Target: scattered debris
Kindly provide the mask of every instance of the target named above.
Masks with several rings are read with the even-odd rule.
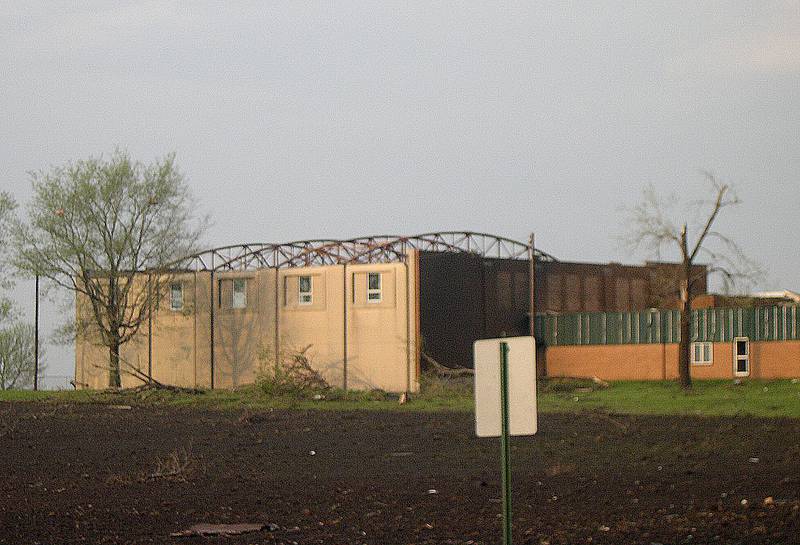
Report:
[[[592,376],[592,381],[599,386],[603,388],[607,388],[611,385],[609,383],[599,378],[600,377]]]
[[[436,494],[438,494],[438,491],[435,489],[429,489],[427,492],[427,494],[431,495]]]
[[[394,457],[406,457],[411,456],[415,453],[411,452],[394,452],[390,454],[390,455]]]
[[[774,497],[770,496],[768,497],[767,497],[763,500],[763,504],[766,506],[773,506],[775,503]]]
[[[258,523],[213,524],[201,523],[195,525],[184,531],[172,533],[170,537],[183,537],[212,535],[221,536],[240,535],[242,534],[260,531],[269,525]],[[277,525],[269,524],[270,531],[277,529]]]
[[[131,410],[133,406],[127,405],[109,405],[110,410],[111,409],[120,410]]]
[[[174,450],[167,456],[162,459],[158,458],[155,471],[147,475],[147,479],[169,479],[182,482],[186,482],[196,471],[203,469],[193,455],[191,451],[181,447]]]
[[[610,527],[603,525],[602,525],[597,529],[602,532],[606,532],[610,531]]]
[[[743,382],[742,380],[737,378],[733,380],[733,384],[738,386],[743,384]]]
[[[760,458],[756,457],[752,457],[747,460],[751,463],[758,463],[760,462]]]
[[[399,404],[403,404],[407,403],[408,399],[407,393],[403,392],[400,396],[398,402]]]
[[[792,384],[796,384],[800,383],[800,379],[797,378],[793,378],[791,381]]]
[[[325,396],[321,394],[316,394],[313,396],[313,400],[319,401],[320,400],[324,400],[325,398]]]

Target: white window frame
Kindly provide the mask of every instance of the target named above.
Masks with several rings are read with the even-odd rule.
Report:
[[[745,377],[750,376],[751,363],[750,358],[750,339],[747,337],[735,337],[733,340],[733,368],[734,376],[739,377]],[[746,342],[746,354],[740,356],[737,352],[737,346],[738,342]],[[747,365],[746,366],[747,370],[743,372],[738,371],[738,362],[740,361],[746,361]]]
[[[704,342],[691,342],[691,364],[701,366],[709,366],[713,364],[713,342],[702,341]],[[699,360],[696,356],[696,349],[699,348],[701,353],[701,357]],[[704,356],[706,346],[708,349],[708,360]]]
[[[374,304],[381,303],[382,299],[382,273],[378,272],[367,272],[367,303]],[[378,279],[378,288],[370,288],[370,280],[373,275],[376,275]],[[377,298],[373,298],[374,295],[377,295]]]
[[[242,309],[247,307],[247,278],[232,278],[231,298],[231,308],[236,309]],[[237,283],[241,283],[243,289],[241,293],[242,298],[240,304],[237,304],[237,291],[236,289]]]
[[[183,282],[171,282],[170,285],[170,310],[175,311],[182,311],[184,304],[184,297]],[[175,303],[174,292],[174,288],[177,286],[180,290],[180,305],[176,306]]]
[[[298,277],[298,305],[309,305],[313,304],[313,277],[310,275],[302,275]],[[308,279],[309,284],[308,291],[302,291],[302,279]],[[305,301],[304,298],[308,298]]]

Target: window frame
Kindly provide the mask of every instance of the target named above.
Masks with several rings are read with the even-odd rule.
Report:
[[[232,278],[231,295],[231,309],[242,309],[247,308],[247,278]],[[239,283],[242,287],[241,295],[242,299],[241,305],[237,304],[237,283]]]
[[[367,285],[366,300],[368,304],[378,304],[382,302],[382,289],[383,285],[382,280],[382,272],[367,272]],[[370,281],[373,275],[377,277],[378,281],[378,288],[372,288]],[[372,295],[377,295],[377,298],[373,298]]]
[[[735,377],[749,377],[751,372],[751,345],[749,337],[740,336],[733,339],[733,369]],[[738,343],[740,342],[744,343],[745,353],[743,354],[738,354]],[[738,371],[738,365],[739,361],[745,361],[746,371]]]
[[[690,354],[690,364],[697,366],[708,366],[713,365],[714,357],[714,350],[713,343],[709,341],[696,341],[691,343]],[[699,346],[701,354],[701,359],[696,358],[696,351]],[[705,348],[708,347],[708,358],[705,358]]]
[[[184,290],[182,282],[170,282],[170,310],[177,312],[182,311],[184,307]],[[175,300],[173,296],[175,292],[174,289],[177,286],[180,290],[180,306],[175,306]]]
[[[298,275],[298,305],[306,306],[313,304],[313,275]],[[302,285],[303,279],[308,279],[308,290],[306,291],[302,290]],[[307,300],[304,300],[304,296],[308,298]]]

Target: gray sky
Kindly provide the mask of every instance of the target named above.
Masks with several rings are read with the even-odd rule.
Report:
[[[26,172],[124,147],[144,162],[174,150],[204,212],[213,217],[208,244],[460,229],[492,232],[523,240],[535,230],[538,246],[564,260],[638,262],[648,255],[627,253],[614,238],[624,232],[619,206],[635,203],[648,182],[662,191],[698,198],[706,187],[698,169],[708,169],[735,186],[744,203],[719,222],[769,274],[760,287],[800,289],[800,252],[796,252],[800,178],[800,1],[670,2],[657,6],[628,3],[536,2],[500,8],[492,3],[412,3],[116,2],[7,2],[0,6],[0,182],[23,203],[31,194]],[[73,364],[69,350],[50,348],[50,373],[68,375]],[[23,308],[30,309],[24,281],[16,293]],[[48,328],[58,319],[51,309],[44,318]]]

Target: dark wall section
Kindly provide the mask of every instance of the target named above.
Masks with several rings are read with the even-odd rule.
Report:
[[[420,257],[420,330],[423,352],[447,367],[472,367],[472,343],[479,338],[529,335],[529,262],[524,260],[488,258],[466,253],[421,252]],[[557,262],[538,262],[536,269],[536,312],[613,312],[674,307],[676,302],[675,264],[649,263],[642,266]],[[695,294],[706,293],[706,267],[698,266],[694,269],[699,279]]]
[[[529,331],[528,324],[528,261],[489,259],[465,253],[420,252],[420,330],[423,352],[438,362],[449,367],[472,367],[472,344],[476,339],[493,337],[527,335]]]

